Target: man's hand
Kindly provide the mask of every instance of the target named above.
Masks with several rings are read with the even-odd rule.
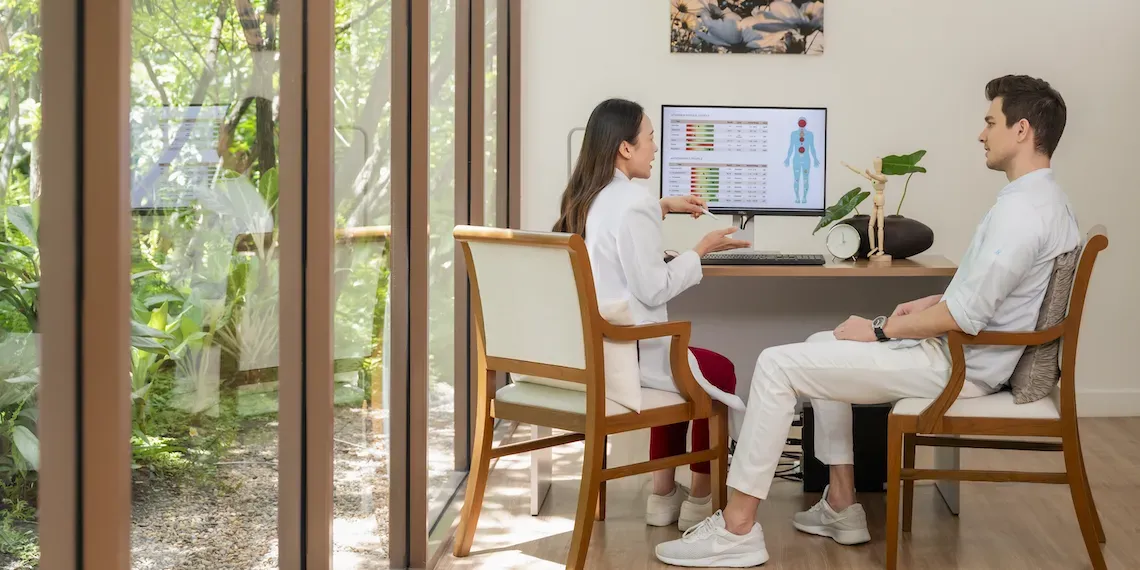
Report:
[[[697,196],[689,194],[682,196],[674,196],[663,198],[660,201],[663,217],[670,212],[679,213],[689,213],[694,218],[699,218],[703,213],[703,207],[705,204],[705,200]]]
[[[937,304],[941,299],[941,295],[934,295],[925,298],[919,299],[898,305],[890,317],[894,317],[911,314],[918,313],[927,309]]]
[[[855,316],[851,316],[834,330],[834,335],[837,340],[847,340],[863,342],[873,342],[877,341],[871,321],[861,317]]]

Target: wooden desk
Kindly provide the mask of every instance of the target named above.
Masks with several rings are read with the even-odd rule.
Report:
[[[907,259],[893,260],[890,266],[870,266],[867,260],[849,261],[834,261],[821,265],[703,265],[703,275],[710,277],[947,277],[952,277],[957,268],[953,262],[941,255],[918,255]]]

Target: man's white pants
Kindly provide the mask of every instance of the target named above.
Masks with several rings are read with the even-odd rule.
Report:
[[[853,464],[852,415],[851,404],[880,404],[907,398],[936,398],[947,384],[951,365],[945,342],[939,339],[928,339],[913,347],[892,348],[886,343],[836,340],[831,331],[814,334],[806,342],[769,348],[760,353],[752,381],[747,409],[728,475],[727,486],[760,499],[766,499],[782,453],[799,396],[810,398],[815,412],[816,456],[823,463],[829,465]],[[985,396],[989,391],[967,381],[960,397]]]

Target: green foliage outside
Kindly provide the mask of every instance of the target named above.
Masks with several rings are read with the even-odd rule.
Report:
[[[275,367],[262,365],[275,359],[278,342],[277,196],[297,189],[279,187],[278,174],[280,76],[277,71],[280,37],[277,0],[135,0],[132,21],[132,173],[139,178],[152,168],[173,137],[172,126],[146,122],[144,113],[155,109],[184,110],[191,106],[223,106],[226,113],[217,136],[220,159],[210,198],[169,210],[134,211],[132,241],[132,337],[130,388],[133,413],[131,438],[135,486],[158,480],[208,484],[245,424],[276,414]],[[51,153],[40,147],[40,0],[2,0],[0,8],[0,390],[0,562],[34,568],[39,558],[35,527],[39,448],[38,438],[39,250],[37,240],[41,158]],[[386,0],[336,0],[335,189],[337,227],[383,226],[389,224],[390,6]],[[453,369],[454,215],[454,1],[433,0],[431,95],[430,373],[434,384],[449,385]],[[357,405],[370,398],[379,374],[388,278],[387,254],[383,246],[337,247],[335,262],[338,404]],[[257,215],[269,215],[268,231],[242,241],[237,237]],[[494,128],[487,129],[489,176],[494,165]]]

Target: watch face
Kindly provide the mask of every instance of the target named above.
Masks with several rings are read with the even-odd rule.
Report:
[[[882,316],[879,316],[874,319],[872,323],[875,328],[881,328],[885,324],[886,318]]]
[[[858,251],[861,239],[857,229],[847,224],[840,223],[833,226],[827,236],[826,246],[829,252],[837,258],[844,259],[854,257]]]

